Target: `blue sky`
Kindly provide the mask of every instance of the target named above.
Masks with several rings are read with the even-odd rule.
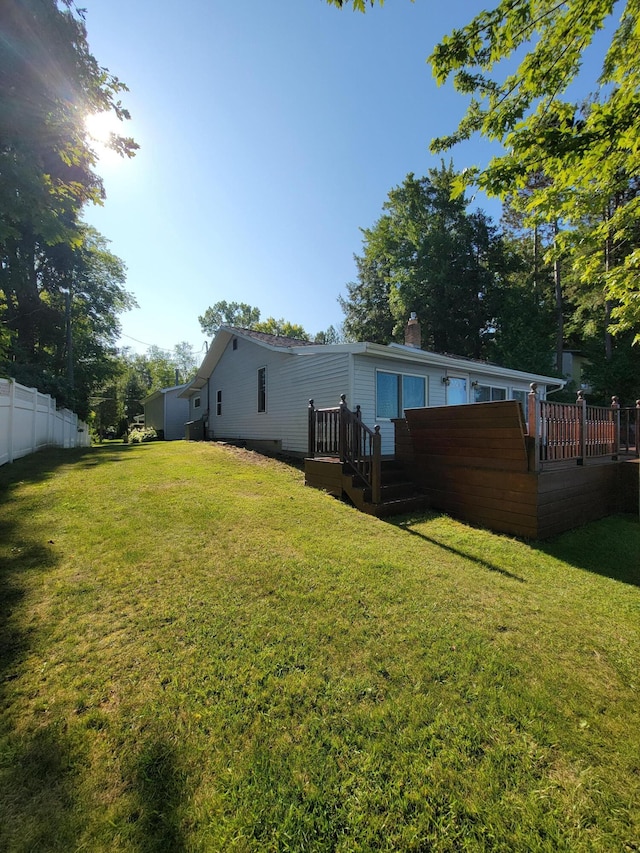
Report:
[[[411,172],[421,176],[440,163],[427,149],[431,138],[454,130],[466,104],[449,86],[437,88],[426,60],[434,44],[454,27],[467,23],[486,4],[472,0],[449,0],[445,2],[392,0],[363,14],[331,7],[322,0],[195,0],[184,4],[159,0],[83,0],[91,49],[98,60],[130,87],[122,99],[133,116],[126,129],[142,146],[132,162],[106,158],[99,167],[108,193],[104,207],[88,209],[85,218],[112,242],[110,247],[128,266],[128,286],[140,307],[123,315],[121,345],[142,352],[151,344],[167,349],[185,340],[199,353],[205,342],[197,317],[218,300],[249,302],[268,315],[301,324],[311,334],[340,323],[343,315],[336,299],[355,276],[353,254],[361,251],[361,228],[374,224],[389,190]],[[456,169],[488,160],[489,148],[477,141],[455,149],[452,155]],[[480,206],[497,219],[499,207],[485,201]]]

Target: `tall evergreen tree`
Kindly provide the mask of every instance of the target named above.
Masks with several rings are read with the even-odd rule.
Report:
[[[372,228],[363,230],[363,254],[357,258],[358,282],[347,286],[348,297],[341,300],[345,316],[345,329],[359,339],[401,340],[406,319],[415,311],[421,322],[424,348],[476,358],[485,356],[500,312],[499,299],[506,277],[514,265],[495,226],[481,211],[467,212],[467,201],[463,196],[451,197],[456,175],[453,165],[439,167],[421,179],[409,174],[402,185],[391,190],[383,207],[384,212]]]

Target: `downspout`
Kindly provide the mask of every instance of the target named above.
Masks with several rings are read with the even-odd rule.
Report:
[[[561,382],[563,383],[551,388],[547,388],[545,392],[545,399],[551,394],[559,391],[564,390],[565,387],[567,383],[565,382]]]

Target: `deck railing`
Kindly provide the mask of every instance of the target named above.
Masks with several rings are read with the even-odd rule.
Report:
[[[329,408],[315,408],[313,399],[309,401],[309,428],[308,451],[311,458],[324,457],[335,457],[351,468],[371,491],[372,503],[380,503],[381,495],[381,439],[379,425],[372,430],[362,422],[359,405],[354,413],[348,409],[345,395],[341,395],[340,406]]]
[[[638,428],[640,408],[640,401],[632,408],[621,409],[617,397],[612,398],[611,407],[588,405],[582,391],[578,392],[577,402],[573,404],[551,402],[537,399],[537,385],[533,382],[529,396],[529,436],[533,440],[535,449],[534,457],[537,468],[542,464],[572,460],[579,464],[591,459],[611,457],[616,460],[622,446],[628,453],[634,448],[638,456]]]

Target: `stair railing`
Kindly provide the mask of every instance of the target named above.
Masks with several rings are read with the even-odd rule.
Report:
[[[371,429],[362,422],[360,406],[353,412],[348,409],[344,393],[338,407],[316,409],[313,400],[309,400],[309,456],[313,458],[322,457],[338,457],[343,464],[348,465],[370,490],[373,504],[381,503],[381,438],[379,425]]]

